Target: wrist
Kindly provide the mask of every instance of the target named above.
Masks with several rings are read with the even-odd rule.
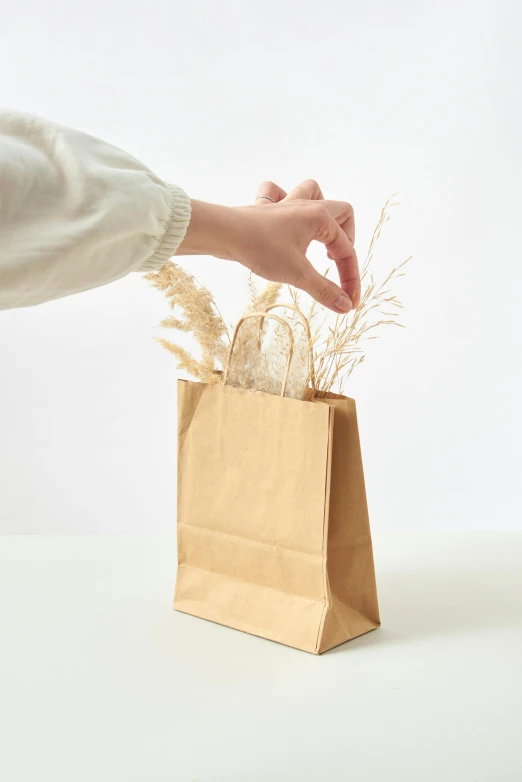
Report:
[[[204,202],[203,201],[191,200],[191,218],[184,238],[176,252],[176,256],[183,255],[208,255],[232,261],[231,248],[231,243],[234,221],[234,213],[233,208]]]

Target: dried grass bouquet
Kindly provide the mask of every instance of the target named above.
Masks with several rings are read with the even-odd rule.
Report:
[[[397,203],[392,195],[383,208],[361,270],[362,294],[359,306],[347,314],[337,315],[328,312],[314,302],[308,305],[302,303],[304,295],[294,288],[277,283],[268,283],[260,291],[252,273],[249,278],[250,302],[245,315],[232,334],[227,326],[211,293],[190,274],[175,263],[169,262],[158,271],[145,275],[154,287],[165,293],[173,314],[162,321],[159,326],[190,334],[199,345],[200,355],[196,357],[183,347],[164,338],[156,339],[177,358],[179,368],[194,378],[209,383],[223,383],[225,374],[228,384],[256,391],[279,394],[284,384],[286,396],[301,399],[319,397],[327,393],[342,394],[352,371],[365,360],[364,342],[379,337],[376,331],[384,326],[401,326],[399,319],[403,305],[392,290],[395,280],[404,275],[407,259],[378,281],[373,274],[375,249],[385,223],[390,219],[390,211]],[[285,286],[290,299],[285,303],[278,301]]]

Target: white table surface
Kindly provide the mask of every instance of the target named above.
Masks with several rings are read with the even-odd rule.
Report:
[[[175,564],[174,537],[0,537],[0,778],[8,782],[327,782],[520,782],[522,778],[522,533],[412,533],[374,534],[383,628],[317,657],[171,611]]]

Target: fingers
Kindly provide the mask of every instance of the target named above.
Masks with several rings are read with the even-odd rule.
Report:
[[[273,203],[277,203],[287,197],[286,192],[276,184],[270,181],[263,181],[258,189],[255,201],[255,205],[265,205]]]
[[[352,206],[346,202],[334,201],[326,201],[325,205],[329,205],[329,209],[334,217],[338,222],[352,244],[353,245],[355,241],[355,225],[354,212]],[[307,179],[289,192],[286,201],[299,199],[310,200],[325,200],[318,182],[312,179]]]
[[[335,261],[338,269],[341,288],[350,298],[353,306],[357,306],[360,299],[360,280],[357,256],[352,243],[342,228],[340,223],[344,224],[353,211],[350,205],[343,202],[324,201],[325,209],[317,213],[317,222],[313,238],[325,244],[328,253],[328,257]]]
[[[316,181],[312,179],[307,179],[294,188],[288,193],[287,200],[296,200],[300,199],[311,200],[323,200],[324,198],[320,187]]]
[[[271,203],[270,199],[277,203],[283,199],[290,200],[323,200],[324,196],[318,183],[312,179],[307,179],[291,190],[288,194],[276,184],[270,181],[266,181],[262,182],[258,190],[256,198],[256,204]],[[263,197],[261,196],[269,196],[270,198]]]
[[[352,301],[348,295],[332,281],[317,272],[317,271],[308,260],[306,260],[307,268],[303,281],[300,287],[322,305],[337,313],[348,313],[352,308]]]
[[[352,245],[355,243],[355,223],[353,207],[348,202],[334,201],[329,200],[324,202],[324,204],[330,213],[339,224],[341,228],[347,236]]]
[[[348,202],[325,200],[319,184],[314,179],[306,179],[288,193],[273,182],[269,181],[262,182],[257,192],[256,205],[265,206],[284,201],[290,206],[291,201],[307,201],[305,237],[309,236],[309,241],[315,239],[325,244],[328,257],[337,264],[340,282],[340,287],[329,281],[316,272],[310,264],[311,271],[308,275],[309,285],[313,286],[314,292],[308,291],[321,303],[337,312],[347,311],[359,305],[361,292],[360,276],[357,257],[354,247],[355,233],[355,225],[353,208]],[[320,202],[312,206],[311,201]],[[341,293],[347,294],[343,300]],[[311,226],[312,236],[308,235]]]
[[[337,264],[341,280],[346,281],[346,286],[342,287],[349,293],[355,308],[359,305],[361,293],[360,274],[356,254],[349,264],[344,264],[340,265],[337,259],[328,252],[327,254],[330,260],[335,260]],[[341,229],[345,233],[353,248],[355,240],[355,226],[354,211],[351,205],[345,202],[331,201],[325,201],[324,204],[330,213],[338,223]]]

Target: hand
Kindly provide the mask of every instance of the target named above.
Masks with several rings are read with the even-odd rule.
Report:
[[[348,203],[324,200],[319,185],[308,179],[288,194],[272,183],[263,183],[258,195],[271,195],[275,203],[265,198],[257,199],[255,205],[243,207],[225,207],[192,200],[192,215],[185,238],[175,255],[203,254],[238,261],[263,278],[293,285],[307,292],[320,303],[338,313],[347,312],[359,302],[360,284],[356,253],[353,247],[354,233],[353,209]],[[313,239],[325,244],[329,258],[335,261],[339,270],[341,287],[326,278],[315,269],[306,257],[306,252]]]
[[[347,258],[336,258],[327,247],[327,258],[335,261],[338,269],[341,284],[341,288],[350,298],[354,307],[357,307],[360,301],[361,287],[357,257],[353,244],[355,239],[355,230],[354,213],[350,204],[343,203],[344,208],[347,215],[346,220],[342,222],[342,209],[341,213],[341,219],[335,218],[346,235],[351,246],[352,252]],[[256,198],[256,205],[269,206],[274,203],[302,200],[325,201],[319,184],[313,180],[309,179],[304,181],[287,194],[284,190],[274,183],[267,181],[261,183]],[[333,202],[325,202],[327,206]]]

